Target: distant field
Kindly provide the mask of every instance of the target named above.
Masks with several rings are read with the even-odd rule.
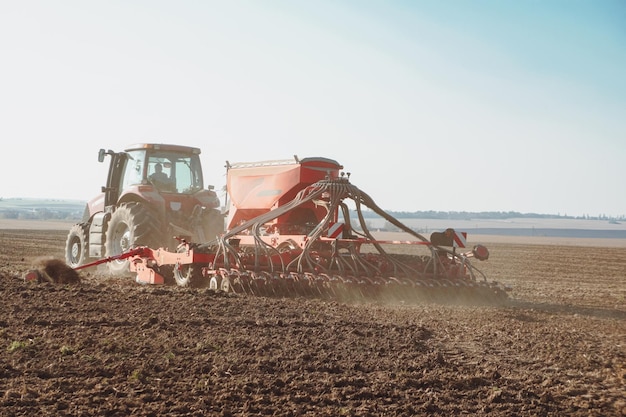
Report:
[[[622,248],[626,248],[626,239],[598,238],[580,238],[558,237],[534,236],[502,235],[493,235],[473,234],[469,233],[467,241],[468,247],[472,246],[480,243],[489,246],[489,244],[517,244],[540,245],[565,246],[609,247]],[[411,236],[405,233],[383,232],[375,232],[374,235],[377,239],[384,240],[413,240]]]
[[[626,247],[626,239],[622,238],[591,238],[548,236],[527,236],[500,234],[485,234],[473,233],[470,231],[468,235],[468,245],[495,243],[505,243],[528,244],[551,245],[586,246],[595,247]],[[75,223],[64,221],[17,220],[11,219],[0,219],[0,230],[23,230],[68,230]],[[375,237],[382,240],[414,240],[411,236],[403,233],[387,232],[374,232]],[[429,236],[429,233],[424,233],[425,238]],[[467,230],[460,227],[458,230]]]
[[[626,222],[565,218],[561,217],[557,218],[523,217],[518,218],[464,219],[397,218],[400,222],[427,237],[434,231],[441,231],[448,228],[466,232],[471,236],[499,236],[498,241],[510,241],[513,236],[521,238],[520,242],[533,241],[536,237],[543,241],[563,239],[568,242],[583,238],[626,240]],[[0,198],[0,228],[15,229],[65,230],[72,224],[82,218],[85,202],[81,201],[44,199]],[[369,230],[374,231],[395,230],[382,218],[365,218]]]
[[[544,238],[562,238],[567,240],[585,238],[613,239],[626,240],[626,222],[610,222],[606,220],[560,219],[525,218],[501,219],[457,220],[433,219],[420,219],[409,218],[398,221],[427,237],[434,231],[440,231],[450,228],[466,232],[470,235],[517,236],[525,239]],[[371,230],[382,229],[385,224],[385,220],[368,220]]]
[[[441,230],[451,227],[458,230],[504,230],[517,231],[517,233],[525,232],[532,236],[533,230],[537,235],[539,230],[591,230],[621,232],[626,232],[626,222],[610,222],[606,220],[559,219],[521,218],[514,219],[478,219],[474,220],[434,219],[398,219],[399,221],[415,230],[422,232],[433,232],[437,230]],[[382,219],[367,219],[369,224],[373,227],[382,228],[386,222]]]
[[[0,219],[0,229],[17,230],[15,229],[32,230],[67,230],[75,223],[62,220],[30,220],[8,219]]]

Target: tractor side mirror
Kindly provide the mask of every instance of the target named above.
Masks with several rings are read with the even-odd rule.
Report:
[[[105,149],[100,149],[98,155],[98,161],[102,163],[104,160],[106,152]]]

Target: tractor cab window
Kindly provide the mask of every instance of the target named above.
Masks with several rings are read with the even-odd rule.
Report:
[[[165,192],[186,193],[192,193],[202,189],[202,178],[199,159],[196,155],[191,156],[186,154],[166,153],[152,153],[148,159],[147,176],[148,181],[160,190]]]
[[[127,153],[128,157],[127,157],[123,175],[122,180],[122,189],[125,189],[129,186],[134,185],[138,185],[142,183],[143,169],[145,158],[145,153],[141,151],[131,151]]]
[[[163,156],[152,156],[148,159],[147,176],[148,181],[158,189],[162,191],[176,192],[175,179],[174,172],[170,158]]]

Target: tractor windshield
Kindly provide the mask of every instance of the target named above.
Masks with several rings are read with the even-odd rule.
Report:
[[[148,155],[146,171],[146,176],[147,180],[160,190],[166,192],[189,194],[197,192],[203,188],[203,183],[202,174],[199,156],[172,152],[153,152]]]

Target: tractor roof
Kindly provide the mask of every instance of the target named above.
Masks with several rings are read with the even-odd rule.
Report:
[[[126,152],[134,150],[147,149],[179,152],[186,153],[195,154],[199,154],[202,152],[199,148],[180,145],[169,144],[155,143],[139,143],[128,146],[125,150]]]

